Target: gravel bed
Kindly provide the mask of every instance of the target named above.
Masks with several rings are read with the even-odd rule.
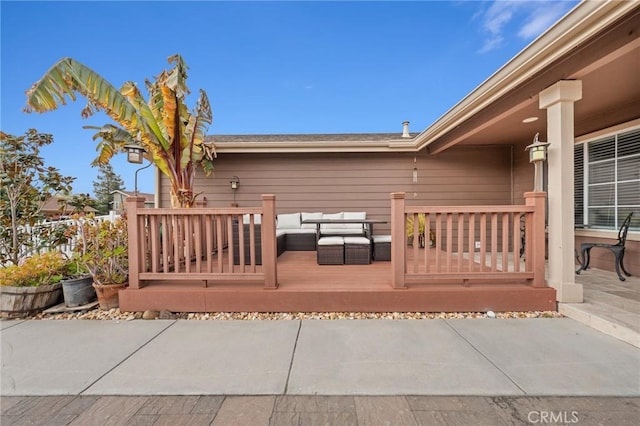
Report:
[[[560,318],[564,315],[554,311],[510,312],[457,312],[453,313],[403,312],[370,313],[364,312],[332,312],[328,313],[310,312],[267,313],[257,312],[226,312],[204,313],[174,313],[166,311],[122,312],[118,309],[104,310],[94,309],[88,311],[48,314],[41,313],[27,318],[38,320],[70,320],[74,319],[87,320],[127,320],[149,319],[218,320],[293,320],[307,319],[330,320],[347,319],[351,320],[366,319],[385,319],[389,320],[412,319],[416,320],[437,319],[490,318],[506,319],[529,318]]]

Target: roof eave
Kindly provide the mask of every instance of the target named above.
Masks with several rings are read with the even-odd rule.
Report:
[[[546,31],[459,102],[439,118],[434,123],[413,139],[415,151],[423,149],[486,107],[534,76],[550,64],[567,54],[576,46],[584,42],[634,9],[638,7],[638,3],[613,1],[584,1],[569,12],[555,25]]]
[[[399,140],[377,141],[350,141],[346,144],[344,141],[292,142],[227,142],[216,145],[216,150],[218,154],[227,153],[293,153],[318,152],[385,152],[391,150],[396,151],[401,150],[414,150],[415,145],[412,141],[397,139]]]

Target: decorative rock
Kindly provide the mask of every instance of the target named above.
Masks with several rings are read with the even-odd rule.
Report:
[[[239,320],[305,320],[309,319],[328,320],[348,319],[353,320],[363,319],[396,320],[400,319],[409,320],[452,319],[490,318],[489,313],[477,312],[440,312],[436,313],[420,312],[410,312],[406,313],[396,312],[371,313],[365,312],[330,312],[326,313],[310,312],[286,312],[282,313],[242,312],[183,313],[174,313],[167,311],[146,311],[158,314],[153,318],[188,320],[212,320],[216,321]],[[118,309],[112,309],[108,311],[94,309],[87,311],[51,313],[42,312],[26,318],[37,320],[123,320],[127,321],[141,319],[145,315],[141,312],[123,312]],[[494,312],[495,318],[500,319],[541,318],[560,318],[564,315],[554,311],[535,311],[531,312]]]
[[[163,320],[171,319],[175,319],[177,318],[176,314],[166,310],[163,310],[159,312],[158,319],[165,319]]]
[[[144,312],[142,316],[142,319],[149,320],[155,319],[159,317],[160,313],[160,312],[153,310],[148,310]]]

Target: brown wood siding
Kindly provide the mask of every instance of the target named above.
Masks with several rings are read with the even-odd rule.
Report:
[[[534,180],[534,166],[529,161],[529,153],[524,149],[529,143],[522,143],[513,145],[513,204],[524,204],[524,193],[533,190]]]
[[[407,205],[481,205],[512,204],[511,173],[511,146],[472,146],[454,148],[433,157],[420,152],[417,156],[418,184],[413,184],[414,153],[344,153],[220,154],[215,163],[215,174],[207,178],[200,175],[196,178],[195,190],[207,198],[207,207],[229,207],[233,201],[233,193],[229,183],[233,176],[239,176],[240,184],[235,200],[241,207],[260,206],[262,194],[275,194],[277,213],[305,211],[311,212],[366,211],[369,218],[390,220],[390,192],[407,192]],[[160,207],[170,207],[168,183],[164,176],[161,181]],[[376,233],[389,231],[390,225],[377,225]]]

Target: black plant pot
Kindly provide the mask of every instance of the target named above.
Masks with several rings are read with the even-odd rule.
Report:
[[[96,298],[96,293],[93,285],[93,279],[90,275],[86,277],[82,277],[62,280],[62,287],[64,300],[67,307],[75,307],[85,305],[95,300]]]

